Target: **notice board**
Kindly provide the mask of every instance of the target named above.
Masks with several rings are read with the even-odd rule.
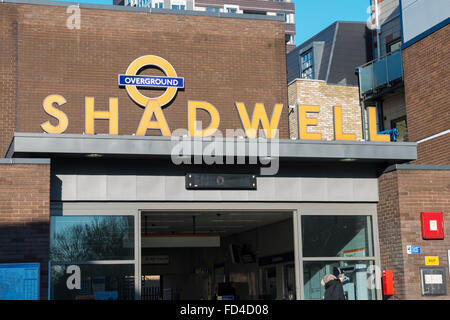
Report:
[[[0,300],[39,300],[39,287],[40,267],[39,263],[17,263],[15,264],[0,264]]]

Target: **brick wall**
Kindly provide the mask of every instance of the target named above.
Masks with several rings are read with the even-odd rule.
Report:
[[[357,140],[362,139],[361,110],[358,97],[358,87],[334,85],[329,85],[324,81],[302,79],[298,79],[289,85],[288,90],[288,97],[289,105],[316,105],[320,106],[320,111],[318,115],[311,115],[311,117],[317,117],[319,123],[314,127],[308,127],[308,132],[313,132],[322,133],[322,140],[334,140],[334,133],[333,110],[334,106],[342,106],[343,132],[355,134]],[[289,117],[290,137],[298,139],[298,110],[296,106],[295,110],[290,112]]]
[[[17,21],[8,18],[17,14],[17,8],[12,6],[3,6],[2,4],[0,11],[0,41],[1,45],[0,56],[0,157],[4,156],[6,149],[11,141],[11,137],[14,131],[16,114],[15,110],[16,106],[17,90],[17,80],[16,76],[17,70],[17,44],[18,46],[17,36],[18,28]]]
[[[419,156],[418,160],[411,162],[415,164],[417,163],[436,164],[450,164],[450,134],[446,134],[435,138],[430,140],[425,141],[418,144],[417,148],[418,156]]]
[[[448,95],[450,91],[450,84],[448,72],[450,65],[450,25],[447,25],[418,42],[405,49],[403,53],[403,58],[406,106],[409,137],[409,141],[418,141],[444,131],[450,129],[450,111]],[[418,160],[414,163],[428,163],[432,158],[432,163],[449,164],[450,145],[448,137],[428,142],[418,148]]]
[[[447,252],[450,248],[450,170],[398,170],[382,175],[379,180],[379,196],[378,211],[381,264],[382,270],[389,269],[393,270],[394,276],[394,288],[395,294],[394,299],[450,299],[450,281],[448,272],[446,272],[447,284],[447,296],[431,297],[421,297],[421,289],[419,267],[425,267],[425,256],[439,256],[440,266],[448,269],[448,259]],[[443,212],[445,232],[446,236],[444,240],[422,240],[421,231],[420,212]],[[421,245],[422,255],[407,255],[406,250],[406,245]]]
[[[264,103],[269,116],[275,103],[285,104],[279,128],[281,138],[288,138],[285,29],[283,21],[277,21],[236,18],[223,18],[170,13],[162,14],[116,10],[81,9],[81,29],[69,29],[66,24],[72,13],[66,13],[66,7],[1,3],[0,10],[2,49],[0,53],[0,62],[19,60],[15,72],[6,70],[8,82],[11,86],[6,102],[2,92],[2,107],[17,105],[17,124],[15,132],[42,132],[40,125],[48,120],[55,125],[55,120],[44,112],[41,101],[50,94],[61,94],[68,102],[60,108],[69,118],[69,127],[65,133],[83,134],[84,130],[84,100],[86,96],[95,97],[95,110],[108,110],[108,97],[118,97],[119,107],[119,135],[130,135],[136,132],[143,110],[128,97],[126,90],[117,86],[117,76],[124,73],[131,62],[142,55],[156,55],[164,58],[172,64],[179,76],[185,78],[185,88],[180,90],[172,103],[163,110],[170,129],[187,128],[187,100],[208,101],[219,110],[221,120],[219,129],[224,133],[226,128],[233,129],[242,128],[234,102],[244,102],[251,117],[255,103]],[[95,125],[96,133],[107,133],[107,120],[96,120]],[[0,147],[3,151],[11,138],[10,134],[2,134]],[[161,71],[150,67],[140,74],[164,75]],[[161,90],[142,90],[149,97],[160,96]],[[205,126],[210,120],[202,110],[198,116]],[[3,26],[8,26],[8,32],[3,33]],[[148,134],[161,134],[150,130]]]
[[[0,164],[0,263],[40,262],[40,299],[48,299],[48,272],[49,250],[49,223],[50,179],[50,164]]]

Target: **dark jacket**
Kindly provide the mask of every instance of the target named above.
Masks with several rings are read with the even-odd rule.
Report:
[[[336,279],[328,281],[325,285],[325,291],[324,300],[345,300],[345,294],[344,296],[343,286],[340,280]]]

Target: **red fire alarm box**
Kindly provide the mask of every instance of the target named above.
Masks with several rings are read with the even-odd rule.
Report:
[[[390,296],[394,294],[393,274],[392,270],[385,270],[382,275],[383,287],[383,294],[387,296],[389,295]]]
[[[444,239],[444,227],[443,216],[442,212],[422,212],[421,217],[422,235],[423,239]]]

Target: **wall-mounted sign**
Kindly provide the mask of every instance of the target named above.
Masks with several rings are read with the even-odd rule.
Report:
[[[443,268],[430,267],[426,268],[420,268],[420,272],[422,293],[423,296],[435,296],[446,295],[446,284],[445,269]]]
[[[39,300],[39,291],[40,267],[39,263],[18,263],[16,264],[0,264],[0,300]]]
[[[257,186],[256,181],[256,175],[252,174],[216,174],[194,173],[187,173],[186,176],[186,189],[190,190],[207,189],[222,189],[245,190],[256,190]]]
[[[125,86],[127,92],[131,99],[142,107],[146,107],[152,99],[157,101],[160,107],[163,107],[171,101],[175,97],[178,88],[184,88],[184,78],[179,78],[173,66],[166,60],[160,57],[152,55],[147,55],[135,59],[127,68],[125,75],[119,75],[118,80],[119,86]],[[166,75],[165,77],[138,76],[137,73],[142,69],[149,66],[157,67],[162,70]],[[158,97],[154,98],[147,97],[136,88],[139,87],[151,87],[166,88],[166,91]]]
[[[439,257],[437,256],[426,256],[425,259],[425,264],[428,266],[438,266],[439,264]]]
[[[425,275],[424,276],[424,283],[427,284],[442,284],[443,282],[443,280],[442,275],[438,274],[427,274]]]
[[[356,249],[349,250],[343,251],[344,258],[345,257],[365,257],[365,248],[358,248]]]
[[[144,111],[139,122],[136,132],[128,132],[124,134],[146,135],[147,131],[155,129],[160,131],[162,136],[171,136],[172,132],[168,125],[162,110],[175,98],[179,89],[185,88],[184,78],[178,76],[174,68],[168,61],[161,57],[153,55],[144,55],[131,62],[125,73],[118,75],[118,85],[125,88],[129,96],[138,106],[143,107]],[[255,103],[250,117],[244,102],[235,101],[235,109],[246,137],[251,138],[258,138],[260,129],[264,136],[269,139],[276,138],[284,104],[276,103],[273,108],[272,114],[268,116],[264,103]],[[205,97],[195,97],[187,102],[187,121],[188,135],[194,137],[202,137],[214,135],[218,130],[220,122],[220,115],[218,109],[213,105],[203,100]],[[109,97],[109,110],[99,110],[95,106],[95,97],[85,96],[85,134],[95,134],[95,120],[108,120],[109,126],[109,135],[119,135],[119,99],[115,97]],[[44,98],[42,105],[45,112],[56,120],[56,123],[48,121],[41,124],[41,128],[47,133],[58,134],[63,133],[69,128],[69,117],[59,107],[67,103],[66,98],[58,94],[51,94]],[[322,140],[322,134],[309,132],[308,127],[316,126],[318,119],[311,115],[320,111],[320,106],[298,105],[299,125],[299,133],[300,139]],[[335,140],[356,141],[356,134],[343,131],[343,121],[342,106],[333,106],[333,123]],[[370,140],[375,141],[390,141],[389,135],[377,133],[376,124],[376,108],[368,107],[368,113]],[[140,70],[149,67],[154,67],[163,71],[166,76],[155,76],[139,75]],[[139,90],[144,88],[164,88],[166,89],[159,97],[148,97]],[[201,110],[209,115],[209,123],[205,128],[199,126],[196,113]],[[241,128],[224,128],[236,130]]]
[[[422,235],[423,239],[444,239],[444,224],[442,212],[421,212],[421,223]]]
[[[407,254],[421,254],[421,247],[416,245],[407,245]]]
[[[283,263],[287,262],[294,261],[294,252],[287,252],[287,253],[269,256],[267,256],[259,258],[258,262],[259,266],[269,265],[274,264]]]
[[[169,264],[169,256],[165,255],[159,255],[157,256],[142,256],[142,262],[143,264],[156,265],[165,265]]]

